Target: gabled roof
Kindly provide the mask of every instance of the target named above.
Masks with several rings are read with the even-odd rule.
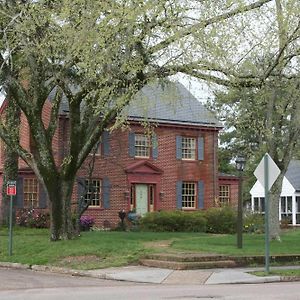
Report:
[[[183,85],[177,82],[167,82],[162,85],[157,82],[157,81],[147,85],[138,92],[136,96],[131,102],[129,106],[124,109],[125,116],[130,120],[134,120],[138,121],[146,119],[153,122],[173,124],[190,125],[199,125],[216,128],[222,128],[222,124],[215,118],[213,114],[206,109],[203,104],[196,99]],[[60,114],[66,114],[69,110],[68,102],[65,95],[63,95],[59,111]],[[51,101],[53,101],[56,91],[54,88],[47,98]]]
[[[189,125],[203,125],[205,126],[222,128],[222,124],[215,118],[213,114],[206,109],[203,104],[196,99],[183,85],[177,82],[167,82],[166,84],[162,85],[157,82],[146,85],[137,95],[136,98],[132,101],[127,110],[127,114],[129,119],[137,120],[146,119],[157,122],[162,123],[182,124]]]
[[[291,160],[290,162],[286,173],[285,176],[291,184],[296,191],[300,191],[300,160]]]

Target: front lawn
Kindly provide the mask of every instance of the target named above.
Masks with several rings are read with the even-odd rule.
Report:
[[[117,266],[136,263],[138,259],[146,253],[157,252],[189,252],[214,253],[238,255],[253,255],[264,254],[264,235],[256,235],[244,234],[244,245],[243,249],[236,249],[236,235],[216,235],[200,233],[176,233],[164,232],[160,233],[142,232],[103,232],[97,231],[83,232],[81,237],[70,241],[49,242],[49,231],[44,229],[33,229],[15,228],[13,239],[13,256],[9,257],[7,249],[7,229],[3,227],[0,231],[0,261],[16,262],[30,264],[41,264],[83,269],[102,268],[112,266]],[[282,242],[271,241],[271,255],[280,254],[300,254],[300,230],[290,230],[282,234]]]

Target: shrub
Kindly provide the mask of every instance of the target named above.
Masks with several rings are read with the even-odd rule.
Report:
[[[203,213],[199,212],[170,211],[161,211],[159,212],[152,212],[147,214],[141,218],[140,223],[140,229],[143,230],[158,232],[166,231],[177,232],[181,231],[182,232],[204,232],[206,227],[206,220],[203,216]]]
[[[207,220],[207,233],[231,234],[236,232],[236,223],[237,217],[236,213],[234,209],[228,206],[227,207],[215,208],[211,208],[206,211],[205,212],[205,217]]]
[[[95,221],[93,217],[89,216],[81,216],[80,219],[80,229],[83,231],[89,231],[91,228],[95,223]]]
[[[243,223],[243,231],[247,233],[263,233],[264,231],[264,223],[265,223],[264,219],[264,215],[261,214],[256,212],[249,211],[244,214]]]
[[[49,228],[50,224],[50,216],[49,212],[33,209],[21,209],[23,210],[18,210],[16,213],[16,224],[20,226],[28,227],[33,228]]]

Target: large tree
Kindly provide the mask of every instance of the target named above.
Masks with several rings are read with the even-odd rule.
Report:
[[[274,239],[280,239],[279,214],[279,201],[283,177],[290,161],[296,154],[300,129],[300,121],[299,116],[300,110],[299,75],[299,54],[300,26],[299,19],[295,18],[300,10],[300,4],[293,1],[286,1],[276,0],[274,8],[274,26],[273,31],[274,43],[267,53],[262,53],[251,60],[245,61],[242,67],[248,71],[252,70],[252,74],[265,72],[262,85],[250,88],[240,86],[229,90],[227,93],[218,95],[212,105],[221,116],[226,117],[226,124],[229,130],[222,137],[224,144],[232,150],[234,154],[242,153],[246,154],[250,160],[250,166],[249,170],[253,171],[263,153],[268,152],[272,157],[281,170],[281,174],[275,183],[270,194],[270,237]],[[292,7],[296,15],[290,10]]]
[[[292,58],[290,52],[278,53],[269,61],[267,70],[241,72],[235,60],[245,61],[257,51],[256,47],[244,47],[244,33],[252,30],[252,35],[259,34],[251,24],[255,16],[262,16],[267,12],[271,18],[275,8],[273,0],[246,1],[218,1],[160,1],[156,0],[140,1],[97,1],[69,0],[53,1],[49,0],[27,1],[8,0],[0,2],[1,41],[0,72],[0,82],[9,96],[8,101],[14,100],[27,119],[35,148],[34,153],[24,148],[13,138],[2,121],[0,125],[0,137],[32,168],[47,192],[51,213],[51,239],[72,238],[71,209],[71,196],[76,174],[82,164],[105,129],[109,127],[116,128],[122,120],[122,111],[139,89],[154,79],[163,79],[181,72],[220,84],[238,86],[260,86],[273,72],[280,59],[288,63]],[[59,109],[62,95],[67,98],[69,109],[69,124],[68,151],[61,165],[56,165],[51,145],[57,126]],[[42,111],[49,93],[55,91],[50,120],[48,124],[43,124]],[[288,50],[292,41],[289,38],[283,46]],[[241,48],[239,55],[234,52]],[[240,44],[237,35],[241,40]]]

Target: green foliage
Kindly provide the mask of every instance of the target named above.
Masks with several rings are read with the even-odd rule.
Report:
[[[243,219],[243,231],[246,233],[263,233],[264,231],[264,226],[265,222],[264,217],[265,216],[260,213],[257,213],[249,211],[251,212],[245,212]]]
[[[50,216],[49,212],[39,211],[41,210],[29,209],[21,209],[23,210],[18,210],[16,214],[16,225],[33,228],[49,228],[50,224]]]
[[[173,232],[205,232],[206,226],[206,220],[202,212],[195,212],[173,211],[163,211],[159,212],[155,212],[149,213],[142,217],[140,221],[140,229],[142,230],[158,232],[168,231]]]
[[[205,213],[205,216],[207,220],[207,231],[208,233],[229,234],[236,232],[236,218],[237,220],[236,212],[232,207],[226,206],[227,207],[216,208],[212,208],[208,209]]]

